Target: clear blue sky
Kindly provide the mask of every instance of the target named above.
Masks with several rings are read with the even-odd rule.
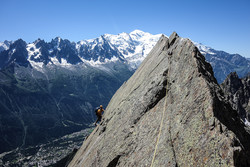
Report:
[[[123,32],[129,32],[138,29],[154,34],[164,33],[168,36],[175,30],[180,36],[189,38],[194,41],[199,42],[218,50],[223,50],[232,53],[238,53],[246,57],[250,57],[250,0],[57,0],[0,0],[0,41],[9,40],[14,40],[21,38],[28,42],[32,42],[38,38],[44,39],[45,41],[49,41],[57,36],[71,40],[76,42],[85,39],[95,38],[105,33],[116,34]]]

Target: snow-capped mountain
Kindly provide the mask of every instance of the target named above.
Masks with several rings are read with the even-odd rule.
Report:
[[[153,47],[156,43],[161,35],[154,35],[138,30],[136,30],[130,33],[123,33],[116,35],[106,34],[99,37],[95,39],[85,40],[80,41],[76,43],[61,39],[62,38],[58,37],[47,43],[43,40],[39,39],[32,43],[26,45],[26,49],[28,54],[26,55],[27,59],[32,67],[41,71],[42,66],[57,65],[67,67],[78,64],[96,66],[110,62],[121,61],[128,64],[132,69],[136,69]],[[11,57],[12,52],[8,47],[4,47],[5,51],[0,57]],[[6,59],[4,64],[2,61],[2,64],[8,65],[10,62]]]
[[[23,57],[27,57],[27,63],[22,60],[21,64],[29,65],[35,69],[42,72],[45,66],[47,67],[54,66],[58,66],[66,68],[71,68],[75,66],[82,66],[84,67],[89,66],[102,68],[108,64],[117,62],[118,61],[128,65],[131,70],[137,69],[140,64],[144,59],[156,43],[162,34],[153,35],[149,33],[138,30],[135,30],[129,33],[121,33],[117,35],[105,34],[97,38],[88,40],[83,40],[76,43],[59,37],[55,38],[50,42],[46,42],[40,39],[39,39],[32,43],[25,45],[27,52],[27,56],[24,50],[22,53]],[[237,54],[231,54],[213,49],[200,43],[194,42],[194,43],[203,55],[205,55],[207,61],[210,62],[213,67],[216,78],[220,84],[230,72],[236,71],[240,77],[244,77],[250,70],[250,61],[243,57]],[[11,58],[14,53],[15,48],[10,49],[11,43],[12,42],[6,41],[1,45],[5,52],[0,53],[0,69],[14,62],[18,63],[18,59]],[[15,41],[13,44],[17,46]]]
[[[144,59],[154,46],[159,39],[162,34],[153,35],[149,33],[138,30],[135,30],[130,33],[123,33],[116,35],[112,35],[108,34],[104,35],[106,39],[108,39],[110,43],[116,47],[123,56],[128,62],[133,69],[136,69]]]
[[[10,49],[9,48],[9,46],[14,42],[5,40],[4,42],[0,42],[0,52],[4,50]]]
[[[18,62],[19,65],[27,67],[29,63],[27,59],[27,53],[26,46],[26,42],[21,39],[19,39],[14,42],[14,43],[10,45],[8,49],[1,52],[0,53],[0,69],[16,62]]]
[[[213,49],[200,43],[199,43],[192,41],[202,54],[209,54],[214,55],[217,53],[213,52]]]

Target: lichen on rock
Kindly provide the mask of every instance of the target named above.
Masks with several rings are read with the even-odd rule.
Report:
[[[120,87],[111,100],[100,124],[84,142],[69,166],[122,166],[174,166],[250,166],[249,153],[250,149],[249,145],[250,137],[249,133],[245,129],[245,125],[241,121],[236,111],[226,102],[221,90],[214,77],[211,65],[205,61],[204,57],[189,39],[185,39],[178,36],[177,33],[173,33],[169,38],[162,36],[158,42],[131,78]]]

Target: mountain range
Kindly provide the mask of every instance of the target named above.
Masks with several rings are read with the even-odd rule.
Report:
[[[129,34],[127,33],[122,33],[118,35],[113,35],[107,34],[103,35],[98,38],[89,40],[83,40],[76,43],[68,40],[64,40],[59,37],[52,39],[52,41],[48,43],[43,40],[39,39],[32,43],[28,44],[21,39],[17,40],[11,45],[6,45],[7,41],[3,42],[0,46],[5,49],[0,56],[1,63],[0,68],[4,68],[14,62],[20,65],[26,66],[30,66],[35,69],[39,71],[43,71],[43,66],[47,66],[56,65],[61,66],[68,67],[81,64],[82,66],[89,65],[93,66],[97,66],[111,62],[122,61],[128,64],[132,69],[136,69],[141,62],[146,56],[158,40],[161,35],[153,35],[137,30],[135,30]],[[15,55],[19,54],[18,60]]]
[[[134,70],[137,69],[140,64],[158,40],[161,34],[155,35],[138,30],[136,30],[130,33],[121,33],[117,35],[106,34],[94,39],[80,41],[76,43],[66,39],[64,40],[58,37],[49,42],[39,39],[32,43],[27,44],[27,43],[20,39],[14,42],[10,41],[5,41],[0,44],[0,52],[5,51],[0,54],[0,70],[14,62],[23,66],[30,66],[38,71],[42,72],[45,66],[49,67],[54,65],[69,68],[73,66],[81,64],[82,66],[89,65],[96,67],[111,62],[121,61],[127,64],[129,68]],[[241,77],[245,77],[250,70],[250,63],[249,59],[245,58],[238,54],[230,54],[224,51],[219,51],[196,42],[193,42],[196,46],[205,57],[208,62],[212,65],[216,78],[219,83],[222,83],[228,74],[235,71]],[[18,57],[14,56],[18,54]]]
[[[95,107],[101,104],[106,106],[113,95],[120,86],[132,75],[152,49],[162,34],[154,35],[138,30],[129,33],[123,33],[116,35],[106,34],[94,39],[72,42],[66,39],[57,38],[53,39],[49,42],[39,39],[31,43],[27,43],[21,39],[14,41],[5,41],[0,44],[0,107],[1,111],[0,116],[0,132],[2,137],[0,140],[0,153],[6,151],[20,147],[25,147],[42,143],[73,132],[89,127],[95,119],[93,111]],[[216,79],[220,84],[230,72],[236,71],[241,78],[250,72],[250,61],[243,57],[237,54],[231,54],[221,51],[217,51],[196,42],[196,45],[200,51],[212,65]]]

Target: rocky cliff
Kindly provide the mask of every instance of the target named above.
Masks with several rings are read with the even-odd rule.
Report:
[[[213,74],[212,67],[206,62],[204,58],[190,40],[181,38],[174,32],[169,38],[162,36],[156,45],[146,58],[138,69],[130,79],[122,85],[111,100],[107,108],[101,123],[86,140],[69,165],[70,167],[83,166],[105,166],[109,167],[116,166],[208,166],[250,166],[250,138],[249,131],[238,115],[225,100],[221,90]]]
[[[250,122],[250,75],[247,76],[241,79],[239,77],[236,72],[232,72],[234,73],[230,73],[225,80],[221,85],[222,88],[225,94],[226,99],[228,100],[234,109],[238,111],[238,113],[242,119],[243,120],[247,122]]]

